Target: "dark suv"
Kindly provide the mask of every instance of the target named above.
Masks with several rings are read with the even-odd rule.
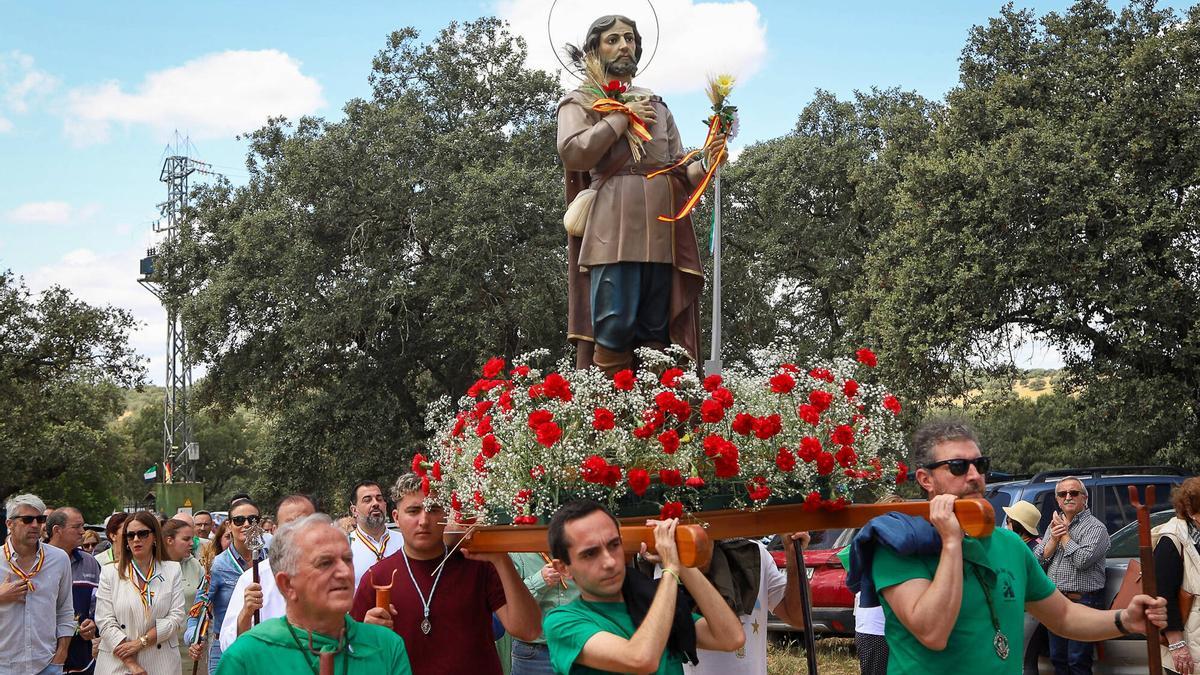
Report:
[[[1146,485],[1156,486],[1155,502],[1148,504],[1152,512],[1169,507],[1171,490],[1192,474],[1180,468],[1172,466],[1115,466],[1100,467],[1072,468],[1041,472],[1027,479],[1007,481],[989,484],[984,495],[995,509],[997,527],[1005,525],[1007,517],[1002,508],[1022,499],[1033,504],[1042,512],[1038,528],[1040,534],[1045,532],[1057,505],[1054,494],[1054,486],[1061,478],[1074,477],[1081,481],[1088,493],[1088,506],[1092,514],[1104,522],[1110,534],[1136,520],[1136,514],[1129,500],[1128,486],[1137,485],[1144,499]]]

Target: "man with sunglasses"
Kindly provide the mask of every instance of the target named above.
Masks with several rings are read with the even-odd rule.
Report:
[[[61,675],[76,626],[74,617],[71,564],[64,550],[40,542],[46,520],[44,503],[35,495],[25,494],[11,498],[6,504],[6,524],[10,534],[1,548],[4,560],[0,570],[0,668],[0,674],[20,673]]]
[[[1055,495],[1059,509],[1053,514],[1047,535],[1035,549],[1035,554],[1047,567],[1048,575],[1060,592],[1072,601],[1092,607],[1101,607],[1104,601],[1105,558],[1110,545],[1110,539],[1104,523],[1094,516],[1087,507],[1088,495],[1081,481],[1073,476],[1059,481],[1055,488]],[[1050,656],[1057,674],[1090,673],[1093,659],[1093,643],[1066,639],[1053,632],[1050,636]]]
[[[1148,620],[1161,627],[1166,623],[1165,599],[1136,595],[1125,610],[1103,611],[1074,603],[1058,592],[1033,553],[1014,532],[998,527],[989,538],[965,537],[955,515],[954,504],[958,498],[982,498],[990,462],[980,451],[974,432],[963,421],[939,420],[923,424],[914,437],[913,450],[917,481],[930,497],[930,527],[919,521],[909,522],[915,553],[903,555],[887,545],[875,545],[870,570],[875,589],[881,591],[889,653],[889,674],[930,673],[1016,674],[1021,672],[1024,615],[1027,610],[1052,632],[1082,641],[1097,641],[1145,631]]]

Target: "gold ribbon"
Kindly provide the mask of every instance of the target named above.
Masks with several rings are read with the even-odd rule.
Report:
[[[687,154],[683,158],[673,165],[648,174],[645,178],[650,179],[685,165],[705,149],[716,142],[717,148],[713,155],[712,165],[707,171],[697,186],[676,215],[672,216],[659,215],[657,219],[662,222],[674,222],[687,217],[694,208],[705,191],[726,155],[726,144],[724,140],[718,142],[714,140],[721,130],[722,122],[720,115],[715,114],[710,118],[708,134],[702,149],[693,151]]]
[[[592,105],[593,110],[603,114],[611,112],[620,112],[626,115],[629,120],[629,129],[640,139],[644,142],[650,142],[653,138],[646,127],[644,121],[624,104],[616,100],[609,98],[599,98]]]
[[[358,528],[359,536],[359,540],[377,557],[377,562],[382,560],[385,556],[386,548],[390,538],[390,534],[386,530],[380,541],[380,544],[378,548],[374,545],[370,536]]]
[[[150,564],[148,573],[143,574],[135,561],[130,562],[134,572],[134,577],[131,581],[138,593],[145,610],[149,613],[153,599],[153,595],[148,588],[150,582],[155,575],[155,565],[152,557]]]
[[[10,549],[7,540],[3,547],[3,553],[11,571],[24,581],[29,592],[35,591],[35,586],[32,581],[38,574],[41,570],[45,561],[45,552],[40,542],[38,548],[38,558],[35,562],[31,571],[27,573],[18,566],[12,559],[13,555]]]

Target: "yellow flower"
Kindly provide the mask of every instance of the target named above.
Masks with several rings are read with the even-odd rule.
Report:
[[[734,76],[727,74],[721,74],[716,77],[713,82],[713,85],[718,94],[723,98],[729,96],[736,81]]]

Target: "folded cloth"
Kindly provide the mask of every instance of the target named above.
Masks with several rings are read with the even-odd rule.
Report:
[[[901,556],[941,555],[941,539],[935,528],[927,520],[910,515],[892,512],[874,518],[858,531],[850,545],[850,562],[847,578],[847,585],[851,592],[860,593],[859,603],[861,607],[876,607],[880,605],[872,574],[873,558],[877,544],[886,545]],[[962,550],[964,561],[976,565],[989,585],[994,585],[996,576],[986,556],[986,552],[979,540],[966,536],[964,540]]]
[[[698,664],[696,629],[692,613],[693,601],[683,586],[679,585],[672,625],[667,642],[667,647],[671,652],[686,658],[691,664]],[[654,580],[644,574],[635,567],[627,567],[622,592],[625,604],[635,627],[640,627],[648,613],[659,583],[674,583],[671,579],[659,581]]]
[[[744,538],[714,541],[712,557],[706,576],[718,591],[737,616],[750,615],[757,601],[761,579],[761,547],[755,542]]]

